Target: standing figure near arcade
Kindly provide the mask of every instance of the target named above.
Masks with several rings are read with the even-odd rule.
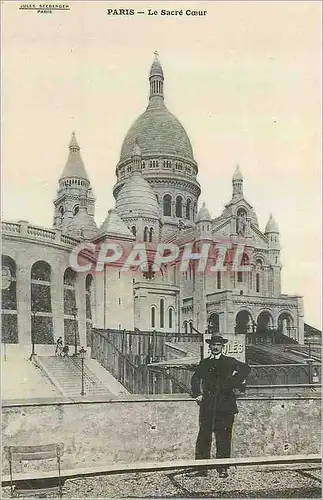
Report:
[[[221,336],[212,334],[211,338],[206,340],[209,345],[211,355],[201,361],[192,377],[191,384],[191,394],[200,407],[199,424],[199,431],[196,444],[195,459],[208,459],[210,456],[213,432],[215,433],[216,445],[216,458],[229,458],[231,453],[231,439],[234,416],[238,411],[234,389],[242,389],[246,379],[251,369],[247,364],[239,361],[232,357],[225,356],[222,352],[224,344],[229,341]],[[227,467],[222,467],[217,469],[220,477],[224,478],[228,476]],[[208,475],[206,469],[198,475]]]

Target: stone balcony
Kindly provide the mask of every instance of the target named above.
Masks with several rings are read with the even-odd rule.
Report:
[[[39,240],[46,242],[51,242],[59,244],[70,247],[73,247],[78,244],[80,240],[73,238],[62,233],[62,231],[58,228],[52,229],[44,228],[30,224],[28,221],[22,221],[14,222],[2,221],[2,235],[5,237],[9,236],[14,238],[18,237],[26,239]]]

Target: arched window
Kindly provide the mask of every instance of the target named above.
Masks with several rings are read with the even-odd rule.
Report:
[[[191,320],[189,323],[190,333],[193,333],[193,323]]]
[[[154,328],[155,328],[155,322],[156,310],[154,306],[152,307],[151,308],[151,327]]]
[[[219,271],[217,271],[217,289],[221,289],[221,272]]]
[[[144,230],[144,242],[147,242],[148,240],[148,227],[145,227]]]
[[[131,230],[134,236],[136,236],[136,226],[132,226]]]
[[[182,206],[182,198],[181,196],[177,196],[176,201],[176,210],[175,208],[176,217],[180,217],[180,219],[183,215]]]
[[[72,269],[71,268],[67,268],[64,274],[64,286],[69,286],[73,288],[75,288],[75,283],[77,275],[77,273]]]
[[[10,256],[2,255],[2,294],[1,292],[2,300],[2,343],[13,343],[18,344],[18,332],[17,309],[16,280],[16,263]]]
[[[50,265],[46,262],[42,261],[37,261],[39,262],[34,263],[31,270],[31,279],[33,280],[50,282],[51,278],[51,269]]]
[[[243,281],[243,275],[241,271],[238,271],[237,275],[237,279],[238,283],[242,283]]]
[[[209,333],[219,333],[220,330],[219,325],[220,321],[219,320],[219,314],[217,313],[212,313],[209,318],[208,323],[208,327]]]
[[[170,195],[166,194],[163,198],[163,215],[166,216],[171,216],[171,209],[172,199]]]
[[[149,233],[149,242],[152,242],[153,240],[153,228],[150,228]]]
[[[51,278],[52,272],[51,267],[46,261],[38,261],[33,264],[31,271],[31,330],[35,343],[44,344],[52,344],[54,341],[52,314],[51,291]]]
[[[186,205],[186,219],[190,219],[191,217],[190,218],[191,210],[191,201],[192,200],[188,199]]]
[[[73,211],[73,216],[77,215],[77,214],[79,211],[79,205],[75,205],[77,206],[74,206]]]
[[[236,225],[236,230],[237,234],[244,237],[245,235],[246,237],[247,221],[247,213],[245,209],[244,208],[240,208],[237,212]]]
[[[169,309],[168,322],[168,326],[170,329],[173,328],[173,309],[171,308]]]
[[[153,264],[154,263],[150,262],[148,264],[148,270],[143,272],[143,276],[147,279],[153,279],[155,275],[155,271],[153,269]]]
[[[187,334],[188,332],[188,325],[187,321],[184,321],[184,333]]]
[[[160,328],[164,328],[164,300],[162,297],[160,300]]]
[[[256,292],[260,292],[260,276],[258,272],[256,275]]]
[[[242,257],[241,264],[242,266],[250,264],[249,263],[249,258],[247,254],[245,252]]]
[[[260,269],[258,270],[262,269],[263,263],[261,259],[257,259],[256,261],[256,265],[257,269]]]

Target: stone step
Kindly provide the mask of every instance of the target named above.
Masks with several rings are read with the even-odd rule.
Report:
[[[81,359],[72,357],[64,358],[52,356],[50,357],[41,357],[41,362],[44,369],[47,373],[48,377],[59,384],[64,394],[68,396],[79,395],[81,388]],[[102,383],[91,371],[84,363],[84,389],[87,394],[96,395],[104,395],[109,394],[109,390]]]

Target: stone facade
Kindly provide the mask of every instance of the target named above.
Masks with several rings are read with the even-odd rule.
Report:
[[[116,203],[99,230],[94,220],[95,200],[74,132],[70,143],[68,159],[60,179],[54,206],[53,229],[40,228],[23,221],[16,223],[3,222],[2,293],[2,338],[4,342],[29,344],[33,338],[36,343],[53,343],[61,334],[67,342],[73,344],[76,335],[78,345],[88,345],[90,326],[106,328],[189,332],[192,327],[203,333],[207,328],[225,334],[257,334],[267,340],[275,331],[304,343],[304,315],[302,297],[281,294],[280,234],[277,224],[271,215],[264,231],[260,230],[256,214],[243,193],[243,178],[238,165],[232,179],[232,196],[220,216],[212,218],[204,204],[198,213],[197,205],[201,190],[197,179],[198,169],[188,135],[176,117],[167,110],[164,101],[164,74],[157,57],[152,66],[149,78],[150,93],[148,108],[132,125],[125,138],[116,171],[117,181],[113,189]],[[108,263],[99,270],[94,265],[96,253],[82,251],[83,262],[90,264],[86,272],[77,272],[71,268],[70,253],[82,241],[98,246],[111,242],[124,248],[142,242],[148,247],[148,269],[123,272],[121,261]],[[217,255],[224,249],[224,267],[218,270],[200,272],[197,260],[191,259],[186,270],[181,267],[181,257],[189,245],[200,253],[204,245],[215,246]],[[176,261],[163,265],[159,271],[152,267],[152,255],[158,242],[178,246],[179,254]]]

